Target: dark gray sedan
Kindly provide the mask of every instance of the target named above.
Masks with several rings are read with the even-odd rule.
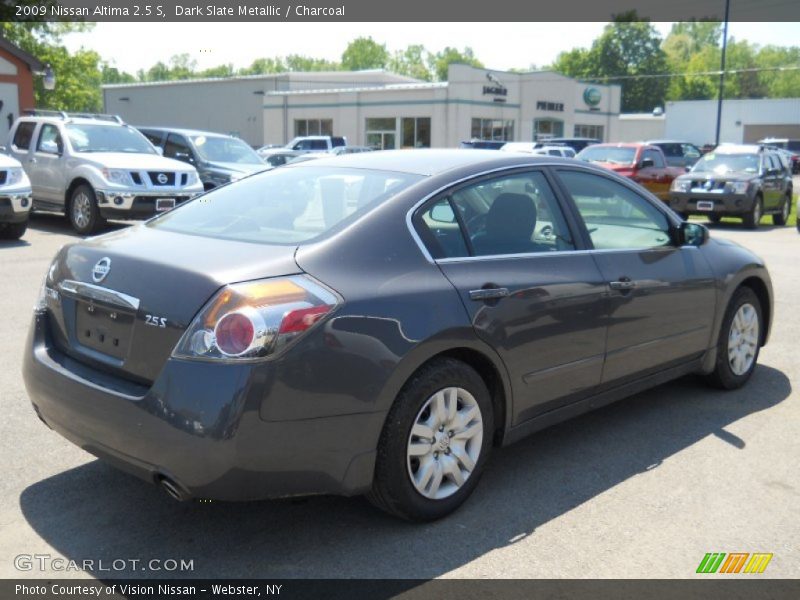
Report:
[[[311,161],[259,174],[210,192],[148,222],[63,247],[49,268],[36,308],[24,362],[24,379],[36,413],[46,424],[91,453],[162,487],[174,497],[238,500],[313,493],[367,494],[376,505],[405,519],[432,520],[452,512],[473,492],[493,446],[508,444],[542,428],[686,374],[701,373],[720,388],[736,388],[748,382],[769,332],[772,310],[772,284],[762,260],[732,242],[710,239],[703,225],[685,222],[639,186],[606,170],[569,160],[481,151],[416,150],[358,154]]]

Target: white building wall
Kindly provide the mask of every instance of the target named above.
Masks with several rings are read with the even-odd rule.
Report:
[[[720,134],[720,142],[740,143],[744,141],[745,125],[800,125],[800,99],[771,99],[723,100]],[[686,101],[668,102],[665,108],[666,116],[665,137],[671,139],[685,140],[700,146],[713,143],[715,138],[717,111],[717,100],[700,100],[698,101]]]

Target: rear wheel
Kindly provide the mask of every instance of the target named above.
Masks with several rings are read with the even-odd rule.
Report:
[[[94,190],[88,184],[82,184],[75,189],[70,199],[67,213],[71,224],[74,230],[81,235],[89,235],[104,226],[106,222],[100,214]]]
[[[717,359],[715,370],[707,377],[710,383],[723,389],[735,389],[744,385],[750,378],[755,368],[759,352],[763,325],[761,304],[755,293],[749,287],[741,287],[734,294],[725,313],[717,344]]]
[[[721,220],[721,215],[717,214],[710,214],[708,217],[709,221],[714,224],[718,224]]]
[[[436,360],[421,368],[403,388],[389,413],[379,443],[374,482],[368,498],[376,507],[407,520],[428,521],[443,517],[457,509],[474,490],[490,452],[494,427],[491,399],[485,383],[474,369],[462,362],[449,358]]]
[[[21,238],[27,230],[28,221],[26,220],[20,223],[10,223],[0,224],[0,239],[11,240],[15,240]]]
[[[791,193],[788,193],[784,200],[782,204],[781,211],[779,214],[774,214],[772,218],[773,218],[773,224],[777,226],[785,226],[788,221],[789,215],[791,210],[791,206],[792,198]]]
[[[762,199],[759,195],[754,200],[751,210],[743,218],[743,222],[746,228],[751,229],[757,229],[759,225],[763,212]]]

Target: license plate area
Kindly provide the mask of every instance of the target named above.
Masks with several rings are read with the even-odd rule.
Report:
[[[134,322],[134,315],[126,312],[79,300],[76,304],[76,316],[75,331],[78,343],[85,347],[117,359],[124,359],[127,355]]]
[[[709,212],[714,210],[714,201],[698,201],[696,207],[698,211],[705,211]]]
[[[162,212],[170,210],[175,207],[175,198],[157,198],[156,203],[155,210],[158,212]]]

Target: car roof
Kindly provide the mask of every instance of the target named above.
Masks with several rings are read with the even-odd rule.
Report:
[[[695,145],[690,142],[684,140],[662,139],[658,139],[654,140],[647,140],[641,143],[650,145],[667,144],[665,143],[674,144],[688,144]]]
[[[208,131],[192,129],[181,128],[142,126],[136,125],[135,128],[139,130],[159,131],[160,132],[176,133],[189,136],[198,136],[200,135],[208,137],[214,137],[233,138],[233,136],[226,134]]]
[[[637,148],[650,146],[650,143],[640,142],[617,142],[613,143],[607,143],[595,144],[591,146],[591,148],[602,147],[609,147],[632,148]]]
[[[714,152],[720,154],[757,154],[765,150],[762,146],[755,144],[730,144],[724,143],[719,145],[715,148]]]
[[[43,115],[25,115],[18,118],[19,122],[44,122],[56,124],[79,124],[102,125],[106,125],[118,127],[126,127],[131,126],[126,123],[120,123],[115,121],[104,119],[100,119],[88,117],[69,117],[65,119],[57,116]]]
[[[452,170],[472,166],[477,167],[490,164],[497,167],[533,164],[540,162],[544,164],[554,160],[561,161],[565,164],[575,164],[570,159],[518,153],[501,153],[491,150],[467,149],[406,149],[347,154],[322,158],[290,166],[300,168],[306,165],[317,167],[335,166],[401,172],[426,176],[432,176]]]

